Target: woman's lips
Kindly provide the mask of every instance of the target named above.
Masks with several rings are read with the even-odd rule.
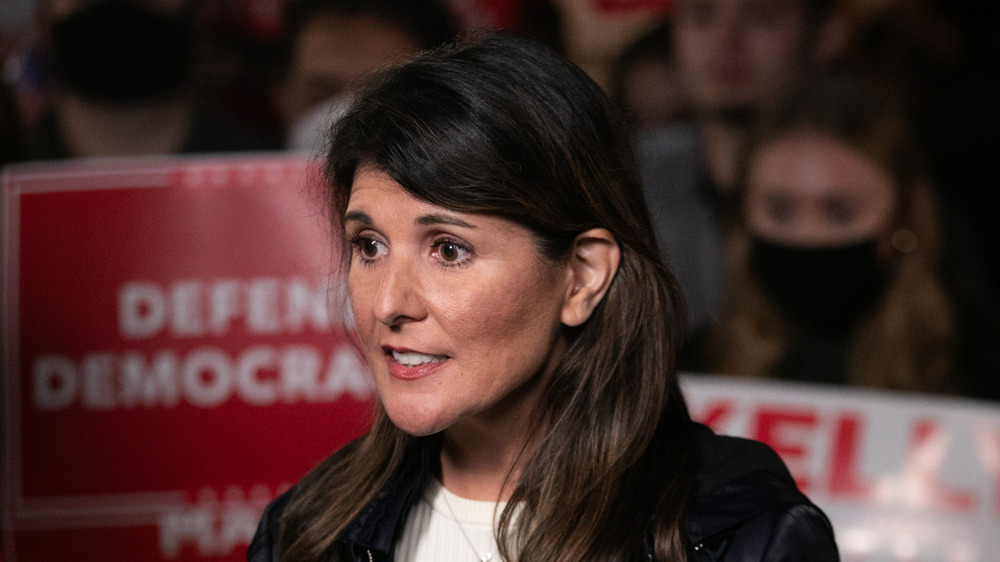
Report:
[[[428,376],[442,367],[450,358],[447,356],[426,354],[417,352],[388,349],[386,355],[386,360],[389,372],[393,377],[404,380],[412,380]]]

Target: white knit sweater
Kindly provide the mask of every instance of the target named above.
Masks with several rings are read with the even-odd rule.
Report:
[[[402,562],[475,562],[491,555],[490,562],[501,562],[494,537],[494,520],[498,519],[505,506],[505,502],[476,501],[459,497],[443,488],[435,479],[426,488],[421,498],[409,513],[395,548],[395,560]]]

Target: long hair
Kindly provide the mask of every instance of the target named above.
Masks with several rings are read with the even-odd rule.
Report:
[[[660,257],[626,128],[602,90],[579,69],[542,45],[500,34],[433,50],[372,77],[351,110],[334,126],[327,161],[330,206],[335,222],[343,215],[357,170],[367,166],[384,172],[417,198],[452,210],[501,216],[531,229],[540,254],[551,260],[566,259],[577,234],[598,226],[612,232],[621,248],[621,263],[605,297],[582,326],[565,329],[569,348],[543,387],[533,424],[538,445],[530,453],[499,523],[497,540],[505,560],[535,561],[624,560],[652,545],[656,561],[684,560],[683,512],[694,481],[696,447],[689,416],[675,373],[675,359],[685,323],[684,302],[677,284]],[[384,485],[407,451],[419,438],[405,435],[378,406],[374,426],[348,453],[321,465],[301,484],[283,522],[282,560],[316,560],[331,547],[345,527]]]
[[[789,322],[761,288],[750,267],[750,238],[743,207],[749,164],[757,150],[769,142],[796,131],[812,131],[843,142],[882,167],[894,181],[896,196],[894,250],[889,260],[887,284],[873,310],[853,326],[847,360],[847,381],[850,385],[931,392],[954,392],[952,377],[956,329],[952,302],[939,275],[941,237],[937,208],[903,118],[889,93],[857,78],[827,77],[794,90],[770,109],[746,148],[741,165],[737,210],[732,219],[730,253],[734,267],[728,301],[706,355],[716,360],[707,367],[721,372],[764,377],[775,375],[789,348],[792,336]]]

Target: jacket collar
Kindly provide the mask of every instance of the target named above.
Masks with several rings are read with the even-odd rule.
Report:
[[[809,503],[808,499],[797,489],[793,479],[781,459],[770,447],[752,440],[716,435],[707,427],[696,423],[696,432],[700,456],[700,466],[696,480],[697,489],[687,507],[685,521],[688,537],[692,545],[708,542],[717,537],[727,535],[734,529],[760,513],[780,506]]]
[[[392,554],[396,531],[432,477],[435,464],[433,450],[428,439],[419,439],[413,450],[406,454],[401,464],[392,475],[386,485],[363,509],[359,515],[345,530],[341,536],[341,541],[347,544],[380,552],[386,555]]]
[[[698,545],[729,534],[732,530],[760,513],[778,506],[809,502],[797,489],[792,478],[780,458],[769,447],[754,441],[716,435],[706,427],[696,423],[701,467],[697,476],[697,489],[690,501],[685,518],[686,533],[691,545]],[[432,438],[421,438],[407,454],[386,485],[361,512],[342,534],[341,541],[348,545],[377,551],[387,556],[392,554],[396,531],[433,476],[437,460]]]

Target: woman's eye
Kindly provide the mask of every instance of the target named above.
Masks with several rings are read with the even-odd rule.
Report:
[[[468,257],[469,253],[468,249],[458,243],[450,241],[438,241],[435,245],[437,255],[441,260],[450,264],[456,264],[463,261]]]
[[[376,239],[366,236],[359,236],[352,237],[351,242],[355,248],[360,258],[364,261],[371,261],[381,256],[385,251],[384,245]]]
[[[783,224],[790,222],[793,216],[793,208],[791,203],[785,198],[774,198],[766,202],[766,213],[769,218],[776,223]]]
[[[378,254],[378,244],[375,240],[369,239],[363,239],[360,245],[360,251],[365,257],[372,258],[376,257]]]
[[[447,261],[456,261],[459,257],[459,248],[455,244],[448,243],[440,245],[440,253],[443,259]]]
[[[850,224],[855,218],[857,214],[856,206],[847,201],[837,200],[828,203],[826,209],[828,219],[835,224],[840,225]]]

